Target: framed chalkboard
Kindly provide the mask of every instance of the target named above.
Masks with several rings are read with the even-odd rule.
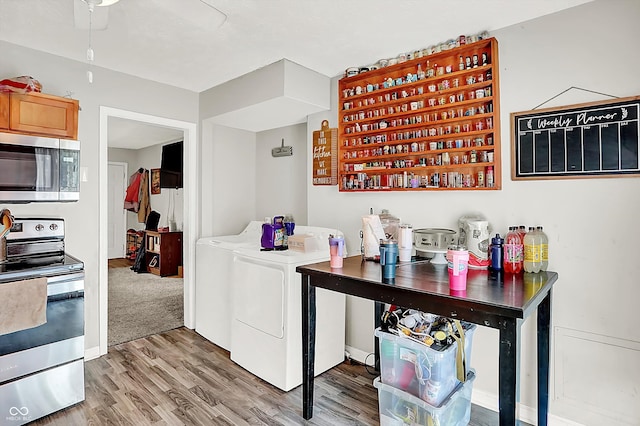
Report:
[[[640,176],[640,165],[639,161],[640,149],[640,96],[636,96],[560,107],[511,113],[512,147],[512,180]]]

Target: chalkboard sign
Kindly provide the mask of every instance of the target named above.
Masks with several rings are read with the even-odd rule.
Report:
[[[573,178],[614,176],[619,177],[640,175],[639,153],[640,117],[640,96],[572,105],[562,107],[511,113],[512,147],[512,180]]]

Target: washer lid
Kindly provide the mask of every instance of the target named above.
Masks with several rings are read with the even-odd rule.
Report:
[[[282,264],[305,264],[326,261],[330,259],[329,247],[327,242],[326,250],[322,250],[311,252],[300,252],[292,250],[276,250],[264,251],[259,247],[242,247],[238,248],[233,251],[234,255]]]

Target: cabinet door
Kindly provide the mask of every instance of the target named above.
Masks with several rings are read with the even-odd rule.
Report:
[[[9,95],[6,93],[0,93],[0,129],[9,129]]]
[[[78,100],[76,100],[41,94],[10,94],[10,130],[72,139],[77,139]]]

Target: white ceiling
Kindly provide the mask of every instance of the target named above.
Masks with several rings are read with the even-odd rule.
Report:
[[[182,131],[171,128],[148,124],[132,120],[113,117],[109,117],[108,122],[108,144],[109,148],[141,149],[149,146],[168,143],[183,140],[184,135]]]
[[[108,28],[101,31],[93,31],[92,44],[95,55],[94,65],[194,91],[200,92],[285,58],[329,77],[341,75],[347,67],[368,65],[382,58],[396,57],[399,53],[416,50],[465,34],[474,34],[486,30],[491,31],[591,1],[586,0],[250,0],[122,0],[99,13],[108,13]],[[0,40],[85,62],[90,33],[74,24],[74,0],[0,0]],[[216,8],[226,15],[225,23],[216,27],[220,15]]]

